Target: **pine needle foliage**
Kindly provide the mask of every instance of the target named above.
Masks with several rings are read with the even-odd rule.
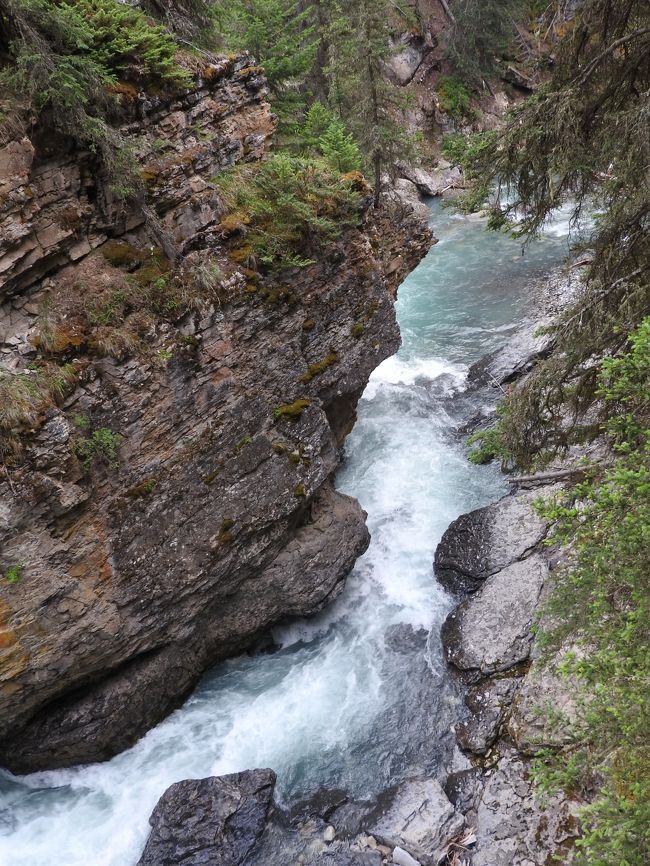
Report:
[[[387,0],[360,0],[353,4],[345,4],[332,0],[328,35],[329,57],[330,104],[351,131],[367,164],[371,169],[374,182],[375,207],[379,205],[381,190],[382,173],[392,171],[398,161],[413,156],[413,147],[403,123],[403,111],[408,106],[403,95],[387,78],[384,67],[394,51],[391,46],[392,26],[395,6]]]
[[[650,311],[650,5],[644,0],[587,0],[580,6],[570,31],[558,49],[557,67],[551,82],[514,111],[501,134],[491,138],[476,150],[469,166],[478,189],[485,192],[495,180],[499,186],[491,215],[493,225],[508,225],[509,219],[516,218],[518,235],[535,236],[555,209],[571,201],[573,226],[578,226],[586,211],[596,212],[594,224],[580,244],[590,259],[580,297],[551,330],[557,347],[549,359],[538,366],[536,373],[508,399],[499,429],[502,455],[511,462],[526,468],[594,432],[582,419],[597,398],[598,358],[625,350],[628,336]]]
[[[569,641],[577,650],[563,657],[561,669],[578,687],[576,720],[564,723],[564,734],[570,745],[559,753],[547,749],[537,758],[536,777],[543,789],[550,791],[561,787],[592,802],[582,812],[583,836],[578,842],[577,864],[592,866],[632,866],[650,861],[650,746],[648,741],[650,704],[650,318],[631,336],[629,353],[603,361],[598,379],[598,394],[612,411],[606,429],[617,455],[614,463],[604,473],[583,483],[557,502],[539,505],[544,517],[556,523],[554,542],[569,546],[568,562],[555,574],[554,588],[544,612],[545,629],[539,640],[551,657]]]
[[[480,86],[484,80],[494,76],[498,69],[496,60],[506,54],[515,32],[515,21],[521,20],[525,7],[530,4],[525,0],[454,0],[448,4],[454,18],[450,31],[449,57],[457,73],[473,86]]]

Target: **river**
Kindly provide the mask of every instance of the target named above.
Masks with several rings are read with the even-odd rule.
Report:
[[[485,232],[483,221],[460,216],[433,204],[431,219],[439,242],[401,287],[396,308],[403,338],[402,349],[375,371],[360,403],[358,421],[346,444],[346,458],[336,480],[340,490],[358,498],[367,512],[372,541],[368,552],[359,560],[341,597],[317,618],[275,630],[279,651],[227,661],[210,672],[184,706],[144,737],[135,747],[106,763],[15,778],[0,772],[0,862],[19,866],[128,866],[137,862],[148,832],[148,817],[161,793],[174,781],[269,766],[278,772],[278,797],[284,801],[308,796],[323,787],[345,788],[357,797],[369,797],[409,775],[441,773],[452,749],[450,730],[456,696],[442,665],[439,629],[453,602],[432,577],[434,547],[453,518],[497,498],[507,487],[496,467],[476,467],[468,462],[459,429],[480,407],[481,397],[464,393],[468,365],[507,341],[534,301],[525,287],[559,263],[566,253],[567,225],[560,219],[522,255],[521,244],[508,237]]]

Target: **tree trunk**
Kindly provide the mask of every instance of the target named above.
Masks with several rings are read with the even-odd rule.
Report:
[[[380,151],[375,151],[373,158],[375,183],[374,190],[374,207],[377,208],[380,206],[381,187],[381,166],[382,160]]]

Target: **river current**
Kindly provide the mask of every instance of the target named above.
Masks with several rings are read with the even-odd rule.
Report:
[[[485,232],[483,221],[456,215],[434,203],[430,219],[439,242],[400,288],[396,309],[404,341],[400,351],[376,369],[360,403],[358,421],[346,444],[346,457],[337,477],[337,488],[359,499],[367,512],[372,544],[357,564],[340,599],[315,619],[294,623],[273,633],[279,651],[227,661],[211,671],[184,705],[128,751],[105,763],[17,778],[0,772],[0,863],[19,866],[134,866],[148,836],[148,817],[161,794],[174,781],[269,766],[278,772],[277,795],[283,802],[309,796],[324,787],[343,788],[363,799],[408,776],[440,772],[450,753],[450,727],[455,696],[442,664],[439,629],[453,602],[433,578],[432,563],[435,548],[448,524],[460,514],[497,498],[507,487],[497,468],[470,465],[459,431],[489,397],[465,393],[468,365],[507,342],[532,305],[530,282],[555,267],[565,255],[568,225],[559,218],[542,237],[525,250],[512,238]]]

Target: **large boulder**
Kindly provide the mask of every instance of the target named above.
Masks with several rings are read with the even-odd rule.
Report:
[[[270,770],[254,770],[226,776],[178,782],[167,789],[156,806],[150,820],[152,829],[138,866],[216,866],[239,866],[247,860],[264,830],[275,783],[275,774]]]
[[[487,579],[479,591],[462,602],[449,616],[443,625],[442,636],[448,660],[459,669],[485,675],[506,671],[529,657],[533,635],[531,629],[534,614],[548,571],[548,565],[541,555],[535,554],[520,562],[516,562]]]
[[[540,495],[538,491],[529,491],[507,496],[495,503],[460,516],[446,530],[435,552],[434,568],[436,576],[445,588],[453,592],[475,591],[491,575],[525,557],[544,539],[549,525],[537,513],[533,507],[534,502]]]
[[[373,837],[390,847],[403,849],[424,866],[436,866],[447,850],[450,841],[460,833],[464,826],[464,818],[449,801],[439,783],[434,779],[410,780],[393,792],[386,808],[370,829]]]

